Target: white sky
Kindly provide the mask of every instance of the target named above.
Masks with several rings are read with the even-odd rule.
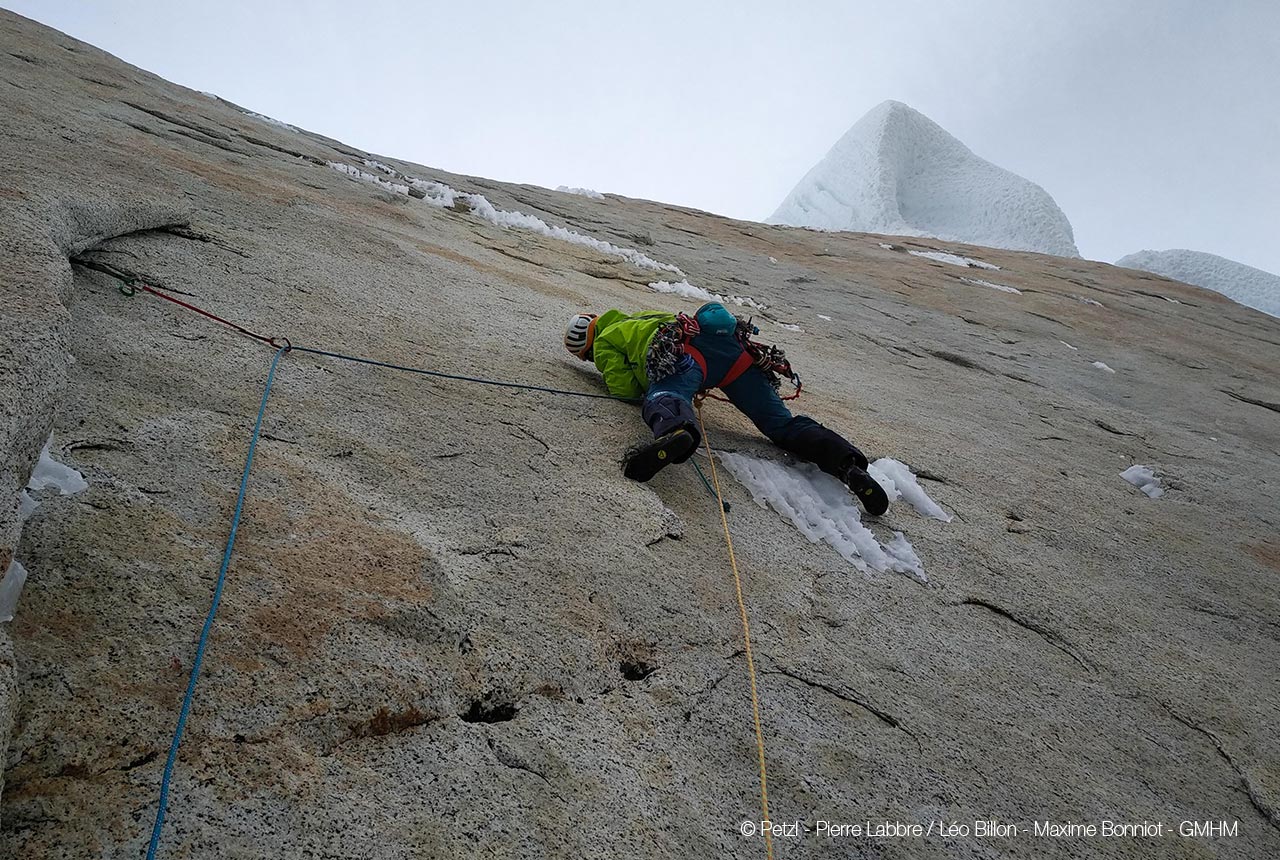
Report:
[[[745,219],[767,218],[795,183],[865,111],[887,98],[903,101],[935,120],[980,156],[1045,186],[1071,220],[1083,256],[1109,261],[1139,249],[1182,247],[1212,252],[1280,274],[1280,0],[896,0],[892,2],[693,0],[506,2],[288,2],[284,0],[0,0],[5,5],[179,83],[369,150],[461,173],[553,187],[564,184],[682,204]]]

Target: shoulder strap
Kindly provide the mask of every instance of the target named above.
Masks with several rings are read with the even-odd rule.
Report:
[[[744,350],[719,382],[714,386],[723,389],[731,384],[755,363],[752,355],[748,351]]]
[[[704,379],[704,385],[706,380],[707,368],[706,359],[700,351],[690,343],[686,342],[684,345],[684,352],[689,355],[700,368]]]

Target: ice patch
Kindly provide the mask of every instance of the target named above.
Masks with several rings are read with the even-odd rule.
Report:
[[[891,501],[901,498],[908,502],[915,510],[925,516],[945,522],[951,522],[953,518],[920,487],[916,477],[906,465],[892,458],[882,458],[869,465],[868,472],[886,491]]]
[[[912,255],[962,267],[973,267],[999,271],[999,266],[970,258],[939,251],[927,251],[907,250]]]
[[[959,280],[965,283],[982,286],[1009,293],[1021,295],[1022,291],[1016,288],[998,284],[979,279],[960,277]]]
[[[390,166],[376,160],[364,159],[363,163],[367,166],[389,176],[395,177],[399,175],[398,171]]]
[[[923,570],[889,554],[872,533],[861,521],[860,511],[844,484],[807,464],[796,468],[735,453],[720,453],[719,458],[762,508],[770,507],[787,518],[813,543],[824,542],[860,570],[883,572],[891,570],[910,574],[925,582]]]
[[[673,294],[688,298],[710,302],[711,301],[750,307],[760,310],[766,310],[765,306],[750,298],[733,295],[723,296],[712,293],[702,288],[689,284],[686,279],[676,282],[659,281],[648,284],[649,288],[657,292]]]
[[[896,246],[892,244],[884,243],[878,243],[878,246],[883,249],[892,251],[895,250]]]
[[[592,189],[584,188],[572,187],[561,185],[556,188],[557,192],[567,193],[595,199],[606,199],[605,195]]]
[[[15,560],[12,560],[9,565],[3,578],[0,582],[0,622],[6,622],[12,620],[16,611],[16,606],[27,577],[27,572],[23,566]]]
[[[786,330],[797,332],[803,332],[802,327],[796,324],[778,322],[777,325]]]
[[[673,273],[683,278],[684,274],[677,266],[657,261],[634,249],[626,248],[582,234],[564,227],[548,224],[540,218],[512,210],[500,210],[480,194],[459,192],[444,183],[414,179],[377,162],[366,162],[367,166],[373,166],[409,184],[393,182],[350,165],[329,161],[328,166],[351,177],[377,185],[393,193],[417,197],[430,205],[440,208],[452,208],[458,200],[465,202],[474,215],[502,229],[520,229],[540,234],[555,239],[585,246],[607,255],[620,257],[640,268]],[[420,193],[413,194],[411,188]]]
[[[902,531],[894,531],[894,538],[883,546],[885,553],[922,581],[927,581],[923,569],[922,561]]]
[[[817,314],[817,317],[823,320],[828,321],[832,321],[832,317],[822,314]]]
[[[403,195],[409,195],[409,185],[394,183],[383,178],[347,164],[329,161],[328,166],[355,179],[375,184],[390,192]]]
[[[1117,372],[1105,363],[1101,361],[1093,361],[1091,366],[1113,374]]]
[[[892,540],[883,546],[861,520],[861,511],[843,483],[808,463],[793,467],[736,453],[720,453],[719,459],[762,508],[769,507],[788,519],[813,543],[824,542],[860,571],[903,572],[922,582],[928,582],[922,562],[903,533],[895,532]],[[892,460],[880,460],[877,464],[899,477],[911,496],[908,501],[919,510],[925,499],[946,521],[951,519],[921,491],[906,467]],[[878,477],[883,482],[889,480],[891,498],[899,496],[891,479]],[[880,468],[881,477],[887,473]]]
[[[19,494],[19,501],[18,520],[20,525],[26,522],[38,507],[40,503],[31,497],[29,493],[24,488]]]
[[[1070,349],[1074,351],[1078,351],[1078,348],[1064,341],[1060,340],[1059,342]]]
[[[32,473],[27,489],[32,490],[40,490],[52,487],[56,487],[63,496],[81,492],[89,487],[79,472],[54,460],[49,453],[53,438],[51,434],[42,450],[38,461]]]
[[[55,487],[61,495],[70,495],[88,489],[88,484],[78,471],[54,460],[50,454],[53,438],[52,433],[43,447],[26,489],[19,493],[18,519],[20,524],[25,522],[41,504],[29,494],[28,490],[43,490]],[[0,583],[0,622],[12,621],[19,597],[28,575],[26,569],[14,558],[10,563]]]
[[[1155,476],[1152,467],[1148,466],[1135,464],[1119,474],[1124,480],[1141,490],[1150,498],[1160,498],[1165,491],[1159,478]]]
[[[272,125],[286,129],[295,132],[300,132],[298,128],[275,118],[251,111],[244,111],[247,115],[266,122]],[[218,98],[216,95],[211,97]]]
[[[1105,307],[1102,303],[1091,298],[1078,296],[1079,295],[1072,295],[1072,298],[1082,303],[1093,306],[1100,307]]]
[[[439,182],[410,178],[410,186],[424,195],[421,199],[428,204],[443,209],[452,209],[458,199],[468,196],[453,189],[449,186]]]

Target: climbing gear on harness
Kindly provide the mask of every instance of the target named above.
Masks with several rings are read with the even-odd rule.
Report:
[[[575,315],[569,320],[564,338],[564,344],[569,351],[584,360],[594,341],[596,314],[580,313]]]
[[[636,447],[627,453],[624,463],[624,474],[627,478],[640,482],[647,482],[665,466],[675,463],[682,463],[689,459],[697,448],[698,438],[686,428],[679,428],[660,437],[649,443]]]
[[[692,365],[687,352],[685,330],[678,320],[659,327],[654,333],[646,353],[645,373],[651,385],[684,370]]]
[[[879,516],[885,513],[889,506],[889,499],[883,487],[865,470],[855,465],[851,465],[845,477],[845,482],[860,502],[869,515]]]
[[[795,393],[784,396],[782,401],[795,401],[804,387],[782,348],[772,344],[755,342],[750,336],[761,332],[750,320],[736,317],[737,325],[733,335],[742,348],[742,353],[719,381],[707,380],[707,359],[692,342],[701,330],[698,321],[681,313],[676,318],[676,324],[672,324],[668,338],[675,333],[675,325],[680,324],[685,339],[680,345],[684,352],[703,370],[704,389],[725,388],[753,366],[758,367],[775,391],[782,388],[782,378],[788,379],[795,388]],[[725,398],[708,395],[719,402]],[[662,378],[649,375],[650,380]]]
[[[763,344],[751,339],[751,335],[758,334],[759,330],[753,323],[751,318],[744,320],[738,317],[738,326],[735,334],[744,349],[752,358],[754,364],[762,370],[776,391],[780,386],[780,377],[791,381],[795,389],[794,395],[782,399],[793,399],[799,396],[802,386],[799,375],[794,371],[781,348],[771,344]]]

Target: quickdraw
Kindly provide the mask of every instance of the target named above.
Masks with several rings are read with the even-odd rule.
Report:
[[[759,330],[750,319],[739,318],[734,335],[751,361],[749,365],[740,360],[715,387],[726,385],[751,365],[758,367],[764,374],[774,389],[780,393],[781,378],[789,379],[795,390],[789,395],[779,397],[783,400],[793,400],[799,398],[803,386],[799,376],[790,365],[783,350],[775,345],[763,344],[752,340],[751,335],[758,334]],[[701,368],[705,376],[707,370],[706,362],[699,350],[691,342],[701,332],[697,320],[681,312],[677,317],[677,322],[683,334],[683,349]],[[709,388],[703,390],[700,395],[723,401],[727,399],[711,393]]]
[[[794,370],[786,357],[784,350],[775,345],[760,343],[751,339],[751,335],[759,334],[759,330],[750,317],[746,320],[739,318],[735,335],[747,353],[752,357],[754,364],[762,370],[776,391],[781,388],[781,377],[789,380],[795,389],[793,394],[781,397],[784,401],[798,398],[802,390],[802,383],[800,377]]]

